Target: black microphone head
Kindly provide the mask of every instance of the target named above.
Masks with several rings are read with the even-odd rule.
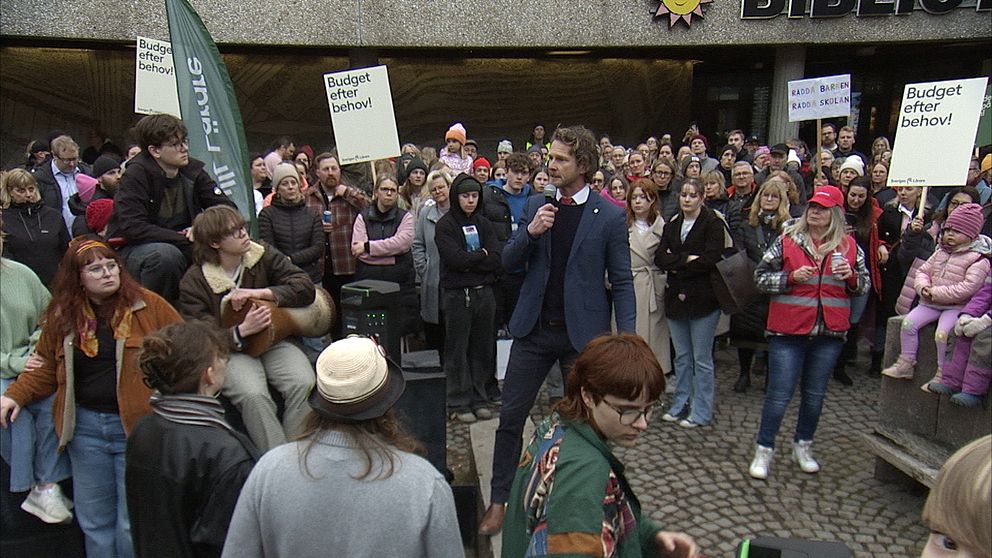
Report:
[[[544,186],[543,191],[544,196],[548,202],[552,202],[556,200],[557,196],[557,187],[549,182]]]

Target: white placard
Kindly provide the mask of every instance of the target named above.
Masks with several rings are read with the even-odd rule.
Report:
[[[167,113],[181,118],[171,44],[169,42],[138,36],[136,40],[137,45],[136,52],[135,97],[134,111],[139,114]]]
[[[965,184],[985,92],[987,77],[912,84],[906,84],[899,114],[888,181],[888,186],[960,186]]]
[[[339,163],[346,164],[358,163],[399,156],[400,150],[391,93],[386,66],[380,66],[323,74],[324,81],[335,139],[339,156]]]
[[[850,117],[851,109],[851,97],[850,74],[844,74],[803,80],[789,81],[789,121],[792,122],[834,117]]]

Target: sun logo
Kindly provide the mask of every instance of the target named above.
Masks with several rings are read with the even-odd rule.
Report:
[[[691,26],[693,13],[702,18],[703,16],[702,4],[708,4],[714,0],[661,0],[660,5],[655,15],[659,17],[668,14],[670,22],[670,28],[674,26],[679,19],[683,20],[687,26]]]

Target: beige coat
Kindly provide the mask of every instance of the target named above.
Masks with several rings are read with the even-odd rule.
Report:
[[[645,339],[654,352],[666,374],[671,371],[671,365],[668,324],[664,313],[664,296],[666,284],[666,274],[655,265],[655,253],[660,244],[664,223],[659,217],[646,232],[641,233],[633,223],[629,228],[629,239],[634,290],[636,302],[636,333]]]

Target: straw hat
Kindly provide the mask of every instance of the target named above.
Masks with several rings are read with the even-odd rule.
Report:
[[[329,419],[353,422],[373,419],[381,416],[394,405],[404,391],[405,383],[401,368],[394,362],[386,358],[384,349],[372,339],[365,337],[351,336],[330,344],[319,356],[316,363],[316,384],[309,398],[309,404],[318,414]]]

